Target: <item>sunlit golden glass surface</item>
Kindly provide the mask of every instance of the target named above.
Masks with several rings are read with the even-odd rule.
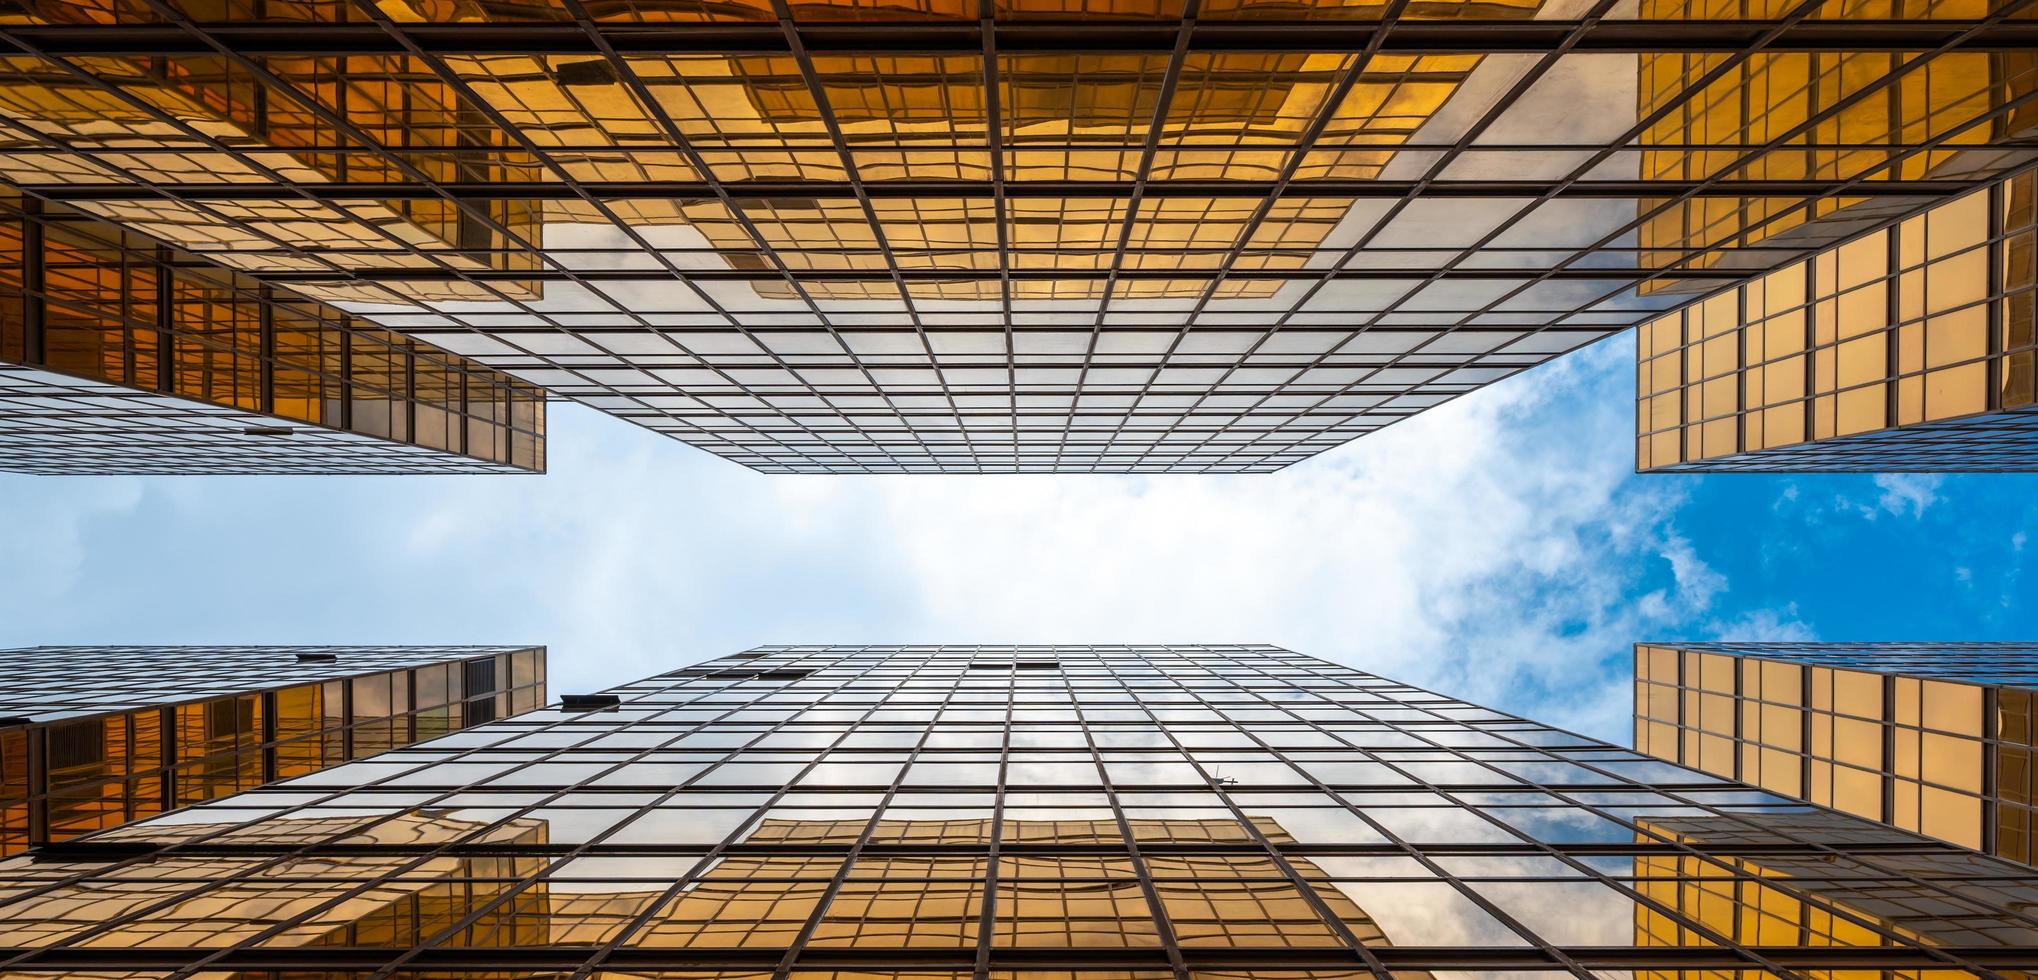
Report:
[[[2027,171],[1641,326],[1638,344],[1638,468],[1643,469],[2001,469],[2025,466],[2027,412],[2032,403],[2033,175]]]
[[[1798,4],[1664,0],[1609,6],[1514,0],[1212,0],[791,0],[452,0],[171,3],[42,0],[7,16],[34,44],[0,61],[0,180],[751,466],[772,472],[1273,471],[1981,184],[2022,163],[2038,66],[2015,42],[2024,13],[1981,1]],[[1868,423],[1874,391],[1837,378],[1875,370],[1857,343],[1826,390],[1797,392],[1783,370],[1752,418],[1761,447],[1802,445],[1822,431],[1817,399],[1830,395],[1833,432]],[[1678,434],[1679,465],[1751,440],[1713,414],[1739,386],[1717,374],[1698,397],[1649,404],[1650,461]],[[1887,417],[1958,418],[1975,364],[1920,353],[1917,384],[1896,383]],[[440,447],[475,429],[430,405],[405,437]],[[112,25],[169,50],[107,51],[86,39]],[[268,28],[300,32],[303,51],[248,39]],[[1696,21],[1753,22],[1739,37]]]
[[[1394,973],[1437,977],[1466,962],[1543,977],[1552,956],[1613,958],[1653,978],[1685,975],[1693,959],[1782,955],[1810,970],[1968,970],[2018,955],[2036,924],[2020,904],[2029,869],[1277,648],[1217,645],[1116,647],[765,647],[616,688],[614,709],[533,712],[85,838],[40,859],[0,862],[0,947],[31,973],[145,964],[165,974],[200,963],[270,980],[265,962],[356,972],[426,963],[422,977],[530,975],[533,961],[559,973],[733,978],[766,961],[800,978],[1158,980],[1182,968],[1207,980],[1352,980],[1390,962]],[[1706,687],[1738,684],[1733,656],[1694,664]],[[1920,688],[1918,732],[1942,732],[1947,708]],[[1862,694],[1834,683],[1830,702],[1858,712]],[[1664,648],[1649,659],[1664,662],[1682,672],[1681,651]]]
[[[531,710],[544,700],[543,651],[410,648],[344,648],[316,651],[335,659],[299,662],[291,648],[171,648],[41,647],[4,651],[15,680],[0,689],[0,707],[16,722],[0,734],[0,852],[12,855],[32,845],[63,841],[179,807],[193,805],[458,730],[462,717],[477,721]]]
[[[2014,644],[1695,644],[1685,647],[1637,646],[1636,745],[1641,751],[1900,828],[2019,861],[2030,862],[2030,696],[2038,681],[2031,650]]]

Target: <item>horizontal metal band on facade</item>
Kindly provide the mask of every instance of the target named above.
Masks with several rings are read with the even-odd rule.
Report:
[[[716,199],[718,188],[738,201],[786,199],[840,200],[989,198],[995,195],[1018,199],[1102,198],[1214,198],[1263,199],[1278,192],[1283,199],[1322,198],[1400,199],[1417,193],[1426,198],[1656,199],[1684,196],[1742,198],[1820,196],[1844,187],[1844,197],[1909,197],[1937,199],[1962,193],[1987,182],[1976,180],[1864,180],[1851,184],[1841,180],[1484,180],[1394,180],[1200,181],[1196,180],[1118,181],[1017,180],[777,182],[735,181],[576,182],[536,181],[433,183],[151,184],[18,184],[26,193],[58,203],[174,199],[198,201],[277,200],[306,195],[317,200],[344,201],[439,200],[582,200],[582,192],[597,199]],[[807,146],[714,147],[717,152],[828,150],[826,145]]]
[[[166,856],[224,858],[404,856],[439,855],[453,857],[639,856],[700,857],[713,853],[731,857],[990,857],[987,844],[767,844],[739,842],[724,845],[568,844],[519,844],[489,843],[460,845],[192,843],[169,845],[114,840],[110,841],[64,841],[39,846],[30,856],[38,862],[109,863]],[[1670,843],[1555,843],[1545,847],[1513,843],[1464,843],[1422,843],[1419,850],[1426,855],[1539,857],[1552,852],[1573,857],[1690,857],[1690,850]],[[1001,841],[996,847],[1000,857],[1104,857],[1126,859],[1129,853],[1125,845]],[[1220,844],[1137,841],[1138,853],[1147,856],[1210,856],[1265,857],[1269,848],[1256,844]],[[1399,844],[1323,844],[1271,843],[1274,852],[1292,856],[1400,856],[1409,852]],[[1820,858],[1826,854],[1799,845],[1745,843],[1707,847],[1712,856]],[[1925,843],[1850,843],[1849,854],[1934,855],[1944,851]],[[1128,875],[1110,880],[1133,880]]]
[[[640,281],[666,279],[709,281],[806,282],[881,282],[896,278],[909,282],[933,282],[1021,280],[1217,280],[1216,270],[1188,268],[1168,269],[947,269],[791,270],[787,272],[741,269],[683,269],[678,275],[659,268],[584,270],[536,269],[531,270],[471,269],[452,270],[411,268],[357,269],[350,275],[321,272],[239,272],[254,279],[275,284],[308,283],[474,281]],[[1529,269],[1234,269],[1223,277],[1228,280],[1287,279],[1298,280],[1337,279],[1426,279],[1511,280],[1533,277],[1567,280],[1701,279],[1740,282],[1749,279],[1750,271],[1718,268],[1681,270],[1565,267]]]
[[[1365,49],[1378,40],[1381,51],[1426,53],[1661,52],[1737,51],[1751,47],[1780,24],[1773,21],[1606,20],[1587,27],[1578,21],[1439,21],[1393,22],[1197,22],[1187,29],[1189,50],[1221,52],[1315,52]],[[573,23],[404,24],[402,35],[430,54],[595,54],[605,45],[622,54],[792,54],[787,33],[778,23],[599,24],[597,38]],[[196,32],[174,25],[10,26],[0,37],[57,55],[217,55],[208,38],[241,55],[411,54],[402,39],[374,24],[278,24],[204,25]],[[988,39],[998,53],[1171,52],[1185,28],[1178,21],[1094,23],[1000,23]],[[949,52],[982,54],[987,48],[985,32],[976,22],[869,24],[795,23],[799,43],[808,54]],[[1763,48],[1769,51],[1897,51],[1933,49],[1982,24],[1978,20],[1804,21],[1785,28]],[[2003,23],[1984,28],[1961,47],[1967,50],[2022,51],[2038,45],[2038,23]],[[1584,36],[1566,50],[1565,43],[1583,26]]]
[[[1725,947],[1620,946],[1554,948],[1588,969],[1731,969],[1755,967],[1761,960],[1793,969],[1896,969],[1948,967],[1950,956],[1981,966],[2028,967],[2032,951],[1997,947],[1938,947],[1934,950],[1897,947],[1743,947],[1744,953]],[[0,949],[0,960],[15,969],[172,970],[201,963],[213,970],[373,969],[406,954],[410,948],[322,947],[214,949],[74,947]],[[519,947],[433,947],[414,951],[405,967],[424,970],[573,970],[597,955],[595,947],[527,946]],[[1536,947],[1404,946],[1366,946],[1366,954],[1388,967],[1413,970],[1558,967],[1559,957]],[[1355,950],[1339,948],[1190,948],[1178,951],[1185,965],[1200,970],[1367,970],[1366,960]],[[978,962],[975,946],[950,948],[826,949],[809,947],[799,952],[797,967],[810,969],[970,971]],[[1162,948],[1086,949],[992,948],[990,970],[1169,970],[1172,960]],[[784,948],[733,949],[620,947],[600,957],[605,966],[639,970],[769,970],[784,960]]]

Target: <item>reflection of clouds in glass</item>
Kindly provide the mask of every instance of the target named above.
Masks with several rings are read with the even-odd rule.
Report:
[[[1494,905],[1549,942],[1560,945],[1625,946],[1635,942],[1635,900],[1602,883],[1587,881],[1571,882],[1474,882],[1471,886]]]
[[[619,844],[718,844],[752,815],[750,809],[660,808],[651,810],[618,831],[608,842]]]
[[[1584,877],[1583,873],[1554,858],[1524,855],[1442,855],[1435,858],[1439,866],[1452,875],[1466,877]]]
[[[1186,762],[1106,762],[1105,767],[1114,785],[1199,785],[1207,783],[1201,773],[1193,766]]]
[[[545,842],[555,844],[579,844],[588,842],[637,812],[632,809],[560,808],[538,808],[519,818],[545,822]],[[454,815],[461,816],[472,811],[459,811]]]
[[[1446,883],[1358,882],[1336,882],[1334,886],[1361,907],[1394,946],[1464,945],[1469,946],[1521,946],[1529,943]]]
[[[1026,763],[1011,763],[1007,765],[1006,779],[1008,784],[1036,786],[1101,786],[1101,778],[1096,763],[1070,760],[1058,762]]]
[[[889,786],[896,778],[902,767],[899,762],[877,763],[823,762],[816,764],[800,778],[798,784],[808,786]]]
[[[1426,971],[1435,980],[1568,980],[1575,975],[1567,971],[1559,970],[1507,970],[1453,971]],[[1635,980],[1635,974],[1630,971],[1613,971],[1595,970],[1592,975],[1598,980]],[[1653,977],[1662,975],[1652,970],[1648,975]]]
[[[636,762],[620,765],[611,772],[593,780],[592,785],[638,786],[653,787],[675,787],[683,783],[706,768],[706,764],[698,763],[681,764]]]
[[[711,786],[771,786],[782,785],[795,779],[807,766],[802,763],[729,762],[717,767],[703,775],[696,781],[696,785]]]
[[[1239,785],[1307,785],[1310,781],[1285,763],[1271,762],[1214,761],[1203,762],[1211,778],[1224,785],[1230,785],[1230,780],[1236,780]]]
[[[1482,843],[1495,842],[1518,843],[1520,838],[1466,810],[1452,807],[1367,807],[1364,812],[1398,837],[1412,843]]]
[[[552,892],[605,892],[622,893],[658,891],[686,876],[702,863],[703,858],[695,856],[632,855],[628,857],[580,857],[563,862],[542,887]]]
[[[916,762],[910,768],[904,780],[905,784],[912,785],[991,786],[996,784],[999,767],[994,763],[946,763]]]
[[[1365,878],[1404,878],[1437,879],[1436,875],[1413,858],[1400,856],[1310,855],[1302,859],[1334,877]]]
[[[1310,844],[1384,843],[1388,839],[1355,815],[1343,809],[1317,808],[1264,808],[1246,807],[1247,816],[1271,821],[1299,843]]]
[[[1497,807],[1490,810],[1491,815],[1526,833],[1536,840],[1557,843],[1578,843],[1597,842],[1616,843],[1630,841],[1636,836],[1633,829],[1578,808],[1568,807]]]

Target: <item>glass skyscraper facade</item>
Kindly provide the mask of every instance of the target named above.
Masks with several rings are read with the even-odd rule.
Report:
[[[44,646],[0,651],[0,855],[8,855],[380,753],[491,720],[533,710],[545,701],[545,650],[532,647],[175,647]]]
[[[493,369],[413,340],[332,308],[264,285],[252,278],[70,208],[0,191],[0,471],[52,474],[385,474],[533,472],[543,470],[543,391]]]
[[[1661,758],[2018,861],[2037,863],[2032,843],[2033,698],[2038,696],[2038,645],[2010,643],[1784,643],[1639,644],[1636,649],[1636,747]]]
[[[2038,39],[2021,4],[1991,1],[1769,3],[1674,0],[726,0],[27,0],[1,16],[12,47],[0,63],[0,177],[32,201],[114,224],[275,291],[317,303],[769,472],[1269,472],[1987,183],[2030,161]]]
[[[1993,471],[2038,469],[2038,332],[2038,178],[2026,171],[1641,325],[1638,335],[1638,469],[1665,471]]]
[[[10,978],[761,978],[921,980],[1288,980],[1528,978],[2021,977],[2038,937],[2029,869],[1272,646],[763,647],[489,724],[0,863],[0,971]]]

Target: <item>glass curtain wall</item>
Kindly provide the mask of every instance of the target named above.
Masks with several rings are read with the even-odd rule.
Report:
[[[493,723],[71,843],[61,855],[0,864],[0,955],[20,978],[116,968],[154,977],[197,968],[230,978],[735,977],[1134,980],[1324,980],[1328,978],[1953,977],[2018,975],[2038,934],[2029,906],[2030,869],[1273,646],[1187,645],[1122,647],[766,647],[612,689],[613,706],[586,699]]]

